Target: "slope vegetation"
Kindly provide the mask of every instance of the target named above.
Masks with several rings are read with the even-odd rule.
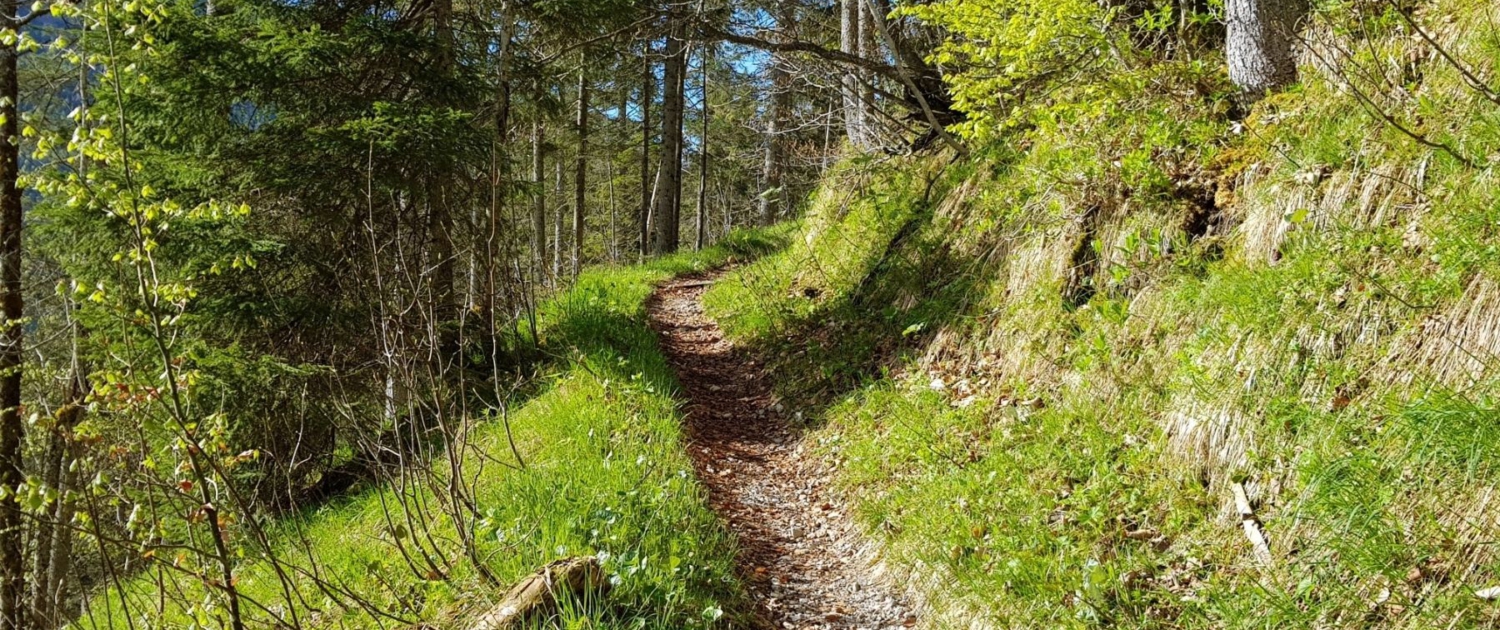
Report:
[[[408,484],[378,488],[277,524],[273,532],[281,569],[298,587],[291,607],[276,568],[264,560],[246,566],[237,578],[250,626],[319,628],[462,627],[500,601],[505,586],[547,563],[569,555],[597,557],[613,586],[607,600],[565,602],[559,627],[690,628],[731,622],[746,607],[743,588],[732,571],[736,545],[708,507],[683,447],[681,421],[673,395],[678,386],[648,325],[644,304],[656,283],[675,275],[700,271],[776,247],[782,237],[772,233],[738,233],[715,248],[635,267],[595,269],[584,274],[573,288],[544,305],[540,317],[540,342],[550,359],[543,367],[543,389],[508,416],[515,443],[527,466],[516,469],[504,423],[496,420],[477,426],[464,457],[482,519],[473,530],[480,560],[498,583],[488,582],[464,554],[452,524],[440,515],[441,497],[414,472]],[[175,601],[209,601],[191,567],[180,562],[147,564],[144,571],[93,599],[75,627],[222,627],[222,611],[209,606],[182,609]],[[162,598],[163,589],[198,596]]]
[[[1500,147],[1495,104],[1467,83],[1459,67],[1393,17],[1352,43],[1337,31],[1309,49],[1302,85],[1260,103],[1242,121],[1214,95],[1219,70],[1196,62],[1164,63],[1126,75],[1091,96],[1106,106],[1078,108],[1006,134],[974,157],[854,158],[830,173],[788,250],[735,271],[707,294],[708,310],[737,341],[759,349],[778,378],[778,393],[812,428],[868,534],[883,543],[888,562],[927,583],[936,626],[984,627],[1264,628],[1269,627],[1489,627],[1500,622],[1497,485],[1500,481],[1500,359],[1500,216],[1491,158]],[[1494,7],[1462,2],[1436,5],[1425,16],[1442,51],[1459,59],[1492,59],[1496,42],[1477,36]],[[1394,97],[1362,98],[1355,70],[1398,65]],[[1340,45],[1349,56],[1342,65],[1320,64],[1318,55]]]

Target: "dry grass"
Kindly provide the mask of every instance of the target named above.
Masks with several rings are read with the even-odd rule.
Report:
[[[1406,385],[1433,383],[1459,391],[1468,390],[1493,378],[1500,363],[1500,283],[1480,275],[1472,281],[1461,298],[1454,304],[1426,318],[1397,345],[1397,350],[1387,365],[1387,380]]]

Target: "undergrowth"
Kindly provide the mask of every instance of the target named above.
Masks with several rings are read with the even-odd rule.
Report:
[[[327,598],[306,577],[299,577],[300,603],[292,609],[279,605],[249,614],[253,627],[272,627],[271,613],[302,627],[377,628],[419,622],[441,627],[460,626],[497,603],[508,584],[553,560],[570,556],[598,557],[614,588],[600,601],[570,601],[549,628],[661,628],[720,627],[730,624],[744,608],[744,594],[733,572],[733,542],[706,505],[681,444],[680,418],[673,397],[677,384],[647,324],[644,304],[657,281],[768,252],[785,240],[785,229],[736,233],[711,250],[662,259],[642,266],[588,270],[572,288],[540,308],[541,346],[550,357],[544,388],[508,417],[525,464],[524,471],[508,466],[510,448],[503,423],[494,418],[477,426],[466,464],[483,518],[474,533],[484,565],[503,585],[488,584],[464,558],[452,527],[436,513],[436,496],[424,486],[414,500],[431,512],[420,516],[431,525],[429,532],[411,532],[398,514],[390,521],[385,509],[395,505],[393,488],[375,489],[275,524],[272,538],[282,561],[366,602],[361,607]],[[94,599],[76,627],[221,627],[210,609],[159,608],[158,588],[201,589],[199,580],[178,577],[175,570],[148,562],[134,578]],[[269,603],[283,601],[283,590],[267,562],[246,565],[236,584],[246,599]],[[449,573],[443,578],[404,564],[397,541],[419,536]]]

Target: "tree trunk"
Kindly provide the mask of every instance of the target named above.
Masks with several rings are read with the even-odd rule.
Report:
[[[1231,79],[1249,99],[1254,100],[1264,96],[1268,91],[1283,87],[1297,80],[1296,61],[1293,48],[1301,20],[1307,9],[1305,0],[1225,0],[1225,13],[1227,28],[1226,55]]]
[[[39,628],[57,628],[64,624],[60,611],[65,600],[66,580],[71,564],[73,536],[69,524],[75,507],[71,492],[76,483],[77,472],[71,464],[77,455],[77,445],[73,438],[73,430],[82,418],[85,409],[83,405],[89,389],[81,369],[77,367],[75,354],[75,366],[70,382],[69,402],[56,413],[57,423],[53,433],[47,457],[46,485],[55,490],[59,499],[48,506],[49,517],[38,522],[36,564],[32,597],[32,626]]]
[[[52,599],[46,588],[51,571],[53,548],[58,532],[53,519],[60,507],[60,501],[49,505],[47,517],[35,519],[35,561],[32,573],[34,586],[31,593],[31,623],[38,628],[52,628],[50,609]],[[68,427],[77,416],[79,408],[74,399],[55,415],[56,425],[49,436],[47,450],[42,461],[43,475],[42,482],[44,487],[60,492],[64,492],[62,480],[66,469],[65,462],[69,445],[65,437]],[[60,532],[65,536],[67,531]]]
[[[761,226],[768,226],[774,224],[783,204],[784,193],[782,177],[782,157],[781,152],[782,119],[785,106],[785,73],[780,62],[773,59],[772,76],[772,91],[766,127],[765,152],[762,175],[763,189],[759,199],[759,221]]]
[[[577,158],[575,164],[575,183],[573,215],[573,238],[571,254],[572,273],[575,278],[581,271],[583,242],[585,234],[586,173],[587,163],[588,122],[589,94],[585,74],[580,70],[578,85],[578,100],[576,121],[578,138]]]
[[[929,93],[918,83],[924,80],[926,66],[920,58],[913,63],[907,61],[911,56],[911,51],[903,51],[901,46],[885,23],[885,16],[889,14],[882,0],[865,0],[869,10],[868,14],[874,34],[882,40],[893,59],[897,77],[916,101],[932,132],[959,155],[968,155],[967,149],[950,134],[939,119],[927,95]],[[917,72],[914,76],[908,69],[908,65]]]
[[[532,127],[532,178],[534,183],[532,213],[532,244],[534,273],[539,281],[545,276],[548,247],[546,216],[545,150],[543,125],[540,120],[535,120]]]
[[[454,239],[455,224],[447,195],[448,182],[442,181],[428,186],[425,195],[429,211],[430,258],[428,265],[432,271],[432,325],[437,326],[458,319],[459,309],[455,296],[456,262]],[[443,73],[452,73],[455,59],[455,42],[452,22],[453,6],[452,0],[435,0],[433,7],[434,30],[439,43],[438,70]],[[456,355],[458,342],[456,331],[450,333],[448,327],[442,326],[437,336],[440,360],[446,362]]]
[[[17,183],[19,173],[18,120],[18,53],[13,43],[0,46],[0,154],[0,313],[4,319],[0,331],[0,485],[13,490],[24,480],[23,459],[24,425],[20,414],[23,352],[22,244],[22,195]],[[27,627],[23,610],[24,574],[22,516],[19,502],[10,497],[0,502],[0,630],[20,630]],[[13,19],[17,14],[17,2],[5,3],[4,16]]]
[[[618,199],[615,163],[618,156],[618,151],[611,151],[606,162],[607,174],[609,185],[610,215],[609,226],[609,259],[611,263],[618,263],[620,254],[620,243],[617,231]],[[618,87],[619,100],[616,123],[621,138],[630,139],[631,125],[628,111],[632,89],[626,84]],[[627,65],[623,60],[617,68],[618,76],[625,76]]]
[[[507,231],[502,254],[501,233],[501,210],[504,205],[510,218],[506,223],[515,224],[510,195],[512,180],[511,139],[512,89],[510,77],[511,30],[509,1],[501,1],[500,6],[501,22],[498,35],[497,66],[498,87],[496,97],[495,134],[492,150],[493,170],[487,232],[485,239],[484,282],[485,297],[482,301],[482,312],[492,349],[496,347],[496,316],[501,288],[499,274],[506,264],[520,264],[514,231]],[[518,303],[510,283],[505,283],[506,307]]]
[[[791,87],[790,82],[790,73],[785,55],[778,53],[772,55],[770,71],[771,82],[766,127],[766,145],[762,176],[763,190],[759,200],[760,225],[767,226],[774,224],[780,214],[784,212],[787,198],[783,180],[784,164],[783,136],[787,125],[785,120],[790,108]],[[777,16],[778,25],[782,31],[787,32],[793,28],[794,21],[789,9],[783,5]]]
[[[860,101],[861,86],[858,75],[846,72],[842,79],[842,92],[844,117],[846,134],[852,145],[863,148],[864,144],[865,111]],[[861,55],[863,4],[863,0],[840,0],[840,48],[842,52],[853,55]]]
[[[651,43],[647,40],[643,45],[642,55],[644,71],[640,102],[641,116],[642,140],[640,164],[641,188],[641,200],[637,219],[639,232],[639,254],[643,257],[650,251],[650,228],[649,221],[652,210],[653,196],[653,184],[651,152],[652,137],[651,112],[655,83],[654,66],[651,59]]]
[[[617,204],[617,199],[615,181],[615,170],[613,164],[614,160],[612,155],[606,162],[609,200],[609,239],[607,251],[609,262],[618,263]]]
[[[452,15],[453,11],[453,0],[434,0],[432,5],[435,32],[439,45],[439,51],[438,68],[445,72],[452,72],[455,56],[455,44]]]
[[[440,185],[430,191],[427,202],[429,223],[429,251],[428,268],[433,270],[431,278],[431,298],[432,326],[438,326],[456,319],[458,310],[454,298],[455,263],[453,233],[455,225],[448,206],[444,186]],[[457,338],[447,332],[447,328],[443,327],[438,340],[442,360],[447,361],[456,349]]]
[[[563,270],[563,253],[566,247],[564,226],[566,205],[564,194],[564,181],[563,160],[559,157],[554,166],[554,194],[553,235],[553,247],[552,276],[560,287]]]
[[[711,111],[709,97],[710,68],[712,48],[705,45],[701,61],[702,65],[702,105],[701,109],[702,127],[700,138],[700,147],[699,182],[695,218],[695,233],[694,248],[701,251],[705,244],[706,220],[706,198],[708,186],[709,169],[710,129]]]
[[[856,98],[857,117],[860,122],[860,147],[868,150],[877,144],[875,129],[876,116],[874,111],[875,95],[872,73],[866,69],[860,69],[858,73],[858,90]],[[876,20],[883,19],[883,15],[876,15],[870,3],[859,3],[858,19],[858,53],[862,58],[883,60],[876,30]]]
[[[682,21],[674,15],[669,17],[672,23],[667,43],[664,79],[662,165],[660,173],[662,189],[658,191],[653,219],[655,223],[655,254],[674,254],[679,248],[679,223],[682,195],[682,178],[686,59],[686,46]]]
[[[46,585],[38,597],[46,597],[44,616],[40,622],[46,628],[61,628],[65,619],[62,610],[67,601],[68,583],[73,555],[73,532],[70,524],[76,505],[75,499],[78,482],[78,472],[72,463],[79,455],[76,445],[70,443],[68,457],[64,466],[64,474],[58,489],[62,496],[51,523],[53,539],[49,564],[49,572],[45,577]],[[78,415],[82,415],[83,408],[78,406]]]

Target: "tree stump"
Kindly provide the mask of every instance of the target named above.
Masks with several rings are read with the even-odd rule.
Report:
[[[508,630],[519,627],[527,621],[538,617],[549,616],[558,612],[558,603],[562,598],[589,595],[602,596],[611,588],[602,568],[594,557],[573,557],[552,562],[523,579],[510,588],[501,602],[470,626],[470,630]]]

